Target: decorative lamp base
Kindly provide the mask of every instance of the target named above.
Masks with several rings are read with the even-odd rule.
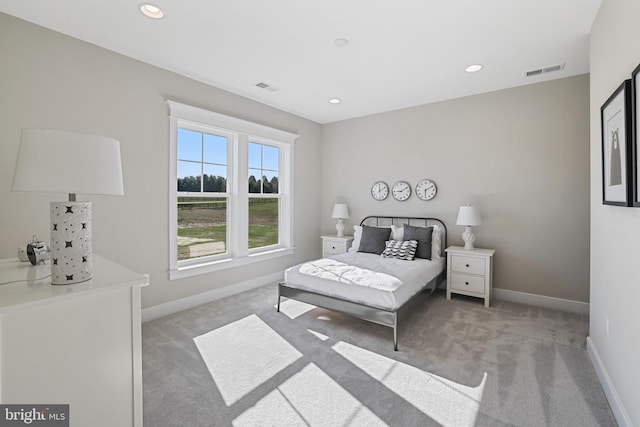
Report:
[[[91,202],[70,202],[51,202],[50,207],[51,229],[50,238],[52,285],[72,284],[86,281],[92,278],[92,259]]]
[[[465,243],[464,249],[466,250],[470,250],[474,249],[473,242],[474,244],[475,236],[472,231],[472,227],[471,226],[467,226],[466,225],[465,230],[462,234],[462,238]]]
[[[343,219],[338,219],[338,221],[336,225],[337,235],[337,237],[343,237],[344,235],[344,231],[345,225],[344,227]]]

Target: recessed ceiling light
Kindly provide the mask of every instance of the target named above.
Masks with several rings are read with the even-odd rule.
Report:
[[[155,19],[160,19],[164,16],[164,12],[158,7],[154,5],[148,3],[144,3],[139,6],[140,11],[145,15],[148,17]]]
[[[479,64],[472,64],[474,65],[470,65],[464,70],[469,73],[473,73],[479,71],[483,68],[483,66]]]
[[[328,102],[331,104],[337,104],[341,103],[341,100],[337,98],[333,98],[328,100]]]
[[[339,39],[335,39],[333,43],[335,47],[341,48],[346,47],[349,43],[349,41],[347,39],[343,38],[337,38]]]

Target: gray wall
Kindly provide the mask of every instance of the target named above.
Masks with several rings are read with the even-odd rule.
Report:
[[[90,196],[80,195],[79,199],[93,201],[93,251],[137,271],[151,274],[151,286],[143,289],[143,308],[282,271],[287,266],[319,255],[320,201],[316,194],[304,190],[317,185],[320,177],[320,126],[312,122],[65,36],[0,13],[0,198],[2,205],[0,212],[0,258],[14,257],[18,246],[24,246],[33,234],[49,240],[49,202],[66,200],[65,194],[10,193],[21,129],[33,127],[52,128],[99,134],[117,138],[121,143],[125,191],[125,197]],[[168,119],[167,98],[299,134],[295,149],[295,255],[242,268],[232,269],[175,281],[168,281]]]
[[[589,299],[589,75],[563,79],[328,124],[322,127],[322,229],[324,233],[336,232],[330,214],[334,202],[346,202],[351,212],[349,227],[370,213],[443,217],[449,229],[449,243],[461,245],[463,228],[455,225],[458,207],[468,202],[478,207],[484,223],[476,228],[476,246],[496,249],[494,286],[498,288],[585,302]],[[414,195],[407,201],[399,202],[390,198],[381,202],[374,201],[370,195],[371,184],[380,179],[391,185],[397,180],[406,180],[414,186],[422,177],[436,181],[439,193],[432,201],[419,201]]]
[[[499,288],[588,302],[589,227],[588,190],[588,76],[580,76],[339,122],[324,126],[4,15],[0,15],[0,55],[3,59],[3,77],[0,81],[0,128],[4,129],[0,149],[0,195],[3,201],[0,219],[4,244],[0,249],[0,257],[10,257],[35,233],[48,239],[48,203],[66,196],[10,193],[10,184],[21,128],[50,127],[109,135],[121,140],[126,194],[122,197],[82,196],[94,202],[94,251],[136,270],[151,273],[152,286],[143,292],[143,306],[148,307],[283,270],[288,265],[320,255],[319,234],[335,231],[330,212],[334,202],[345,201],[352,211],[351,226],[367,214],[433,215],[445,219],[450,231],[450,244],[461,244],[462,228],[454,225],[458,206],[470,202],[480,209],[485,222],[476,229],[476,246],[496,248],[495,286]],[[168,147],[166,98],[175,100],[301,134],[296,145],[295,184],[295,255],[277,261],[171,282],[167,280],[168,254],[167,181]],[[374,202],[368,190],[375,180],[416,182],[422,178],[432,178],[438,185],[439,195],[428,203],[413,198],[406,202]]]
[[[591,272],[590,343],[599,355],[604,369],[608,374],[610,385],[618,399],[613,406],[620,424],[640,426],[640,370],[638,362],[640,355],[640,275],[638,271],[638,263],[640,251],[640,209],[616,207],[602,205],[602,167],[600,125],[600,107],[624,80],[630,78],[633,70],[640,62],[640,3],[636,0],[604,0],[593,25],[591,39]],[[609,318],[609,335],[604,326]]]

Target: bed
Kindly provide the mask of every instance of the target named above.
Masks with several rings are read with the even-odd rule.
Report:
[[[296,300],[349,315],[392,328],[394,350],[398,351],[398,327],[401,321],[410,314],[419,294],[423,292],[430,294],[446,279],[446,257],[444,250],[447,246],[447,232],[445,224],[437,218],[369,216],[361,221],[359,226],[354,227],[354,241],[351,249],[346,253],[299,264],[285,270],[284,281],[278,284],[278,294],[277,311],[280,311],[280,302],[283,297]],[[380,243],[384,237],[384,249],[380,252]],[[413,249],[415,258],[408,260]]]

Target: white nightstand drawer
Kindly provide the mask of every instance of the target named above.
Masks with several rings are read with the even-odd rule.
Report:
[[[464,273],[472,274],[485,275],[485,258],[470,257],[455,255],[451,255],[451,267],[452,271]]]
[[[324,256],[334,255],[343,253],[347,251],[346,244],[345,242],[339,242],[332,240],[325,240],[323,243],[323,252]]]
[[[326,257],[346,253],[351,246],[353,240],[353,236],[321,236],[322,240],[322,253],[323,257]]]
[[[471,276],[462,274],[452,273],[451,276],[451,283],[450,285],[453,290],[460,290],[464,291],[477,293],[484,294],[485,290],[485,276]]]

